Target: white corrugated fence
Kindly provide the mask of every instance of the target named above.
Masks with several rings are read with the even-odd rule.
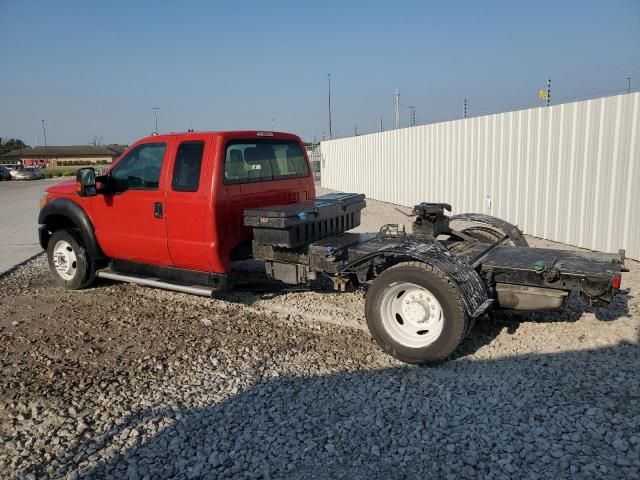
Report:
[[[640,259],[640,92],[591,100],[400,129],[379,133],[322,142],[321,185],[336,190],[365,193],[367,197],[410,207],[422,201],[451,203],[455,213],[476,212],[491,214],[517,224],[525,233],[594,250],[615,252],[624,247],[629,258]]]

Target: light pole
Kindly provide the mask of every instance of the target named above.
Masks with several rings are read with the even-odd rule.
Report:
[[[154,132],[158,133],[158,115],[157,113],[159,109],[159,107],[152,107],[152,110],[154,110],[155,128]]]
[[[397,88],[395,90],[395,128],[398,129],[400,128],[400,94]]]
[[[42,124],[44,141],[45,151],[45,163],[48,167],[49,160],[48,162],[48,151],[46,135],[45,120],[41,120]]]
[[[332,139],[332,129],[331,108],[331,74],[327,72],[328,82],[328,102],[329,124],[329,139]]]
[[[628,93],[630,93],[631,79],[631,77],[626,77],[627,82],[628,86]]]

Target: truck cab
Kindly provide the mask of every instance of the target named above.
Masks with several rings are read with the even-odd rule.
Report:
[[[55,232],[63,230],[85,246],[87,262],[98,268],[115,261],[120,266],[138,271],[166,269],[175,273],[182,271],[201,272],[222,278],[229,270],[232,261],[249,257],[252,230],[242,224],[244,209],[277,204],[294,203],[315,198],[315,189],[306,151],[299,137],[287,133],[252,131],[230,131],[226,132],[191,132],[149,136],[138,141],[113,163],[105,175],[95,177],[95,189],[83,189],[80,181],[63,183],[47,189],[40,214],[40,244],[47,250]],[[72,282],[79,265],[78,254],[64,256],[72,242],[66,241],[67,246],[54,253],[54,271],[67,272],[60,280],[64,283]]]

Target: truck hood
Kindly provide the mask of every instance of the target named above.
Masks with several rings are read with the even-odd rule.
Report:
[[[76,182],[74,178],[66,179],[46,189],[45,192],[49,194],[64,194],[66,195],[75,193],[75,184]]]

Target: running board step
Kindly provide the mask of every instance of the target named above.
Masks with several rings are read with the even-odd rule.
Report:
[[[96,272],[98,277],[112,280],[138,284],[147,286],[203,296],[210,297],[214,289],[209,287],[193,285],[193,286],[175,284],[166,282],[156,278],[146,277],[141,277],[122,274],[107,270],[105,270]]]

